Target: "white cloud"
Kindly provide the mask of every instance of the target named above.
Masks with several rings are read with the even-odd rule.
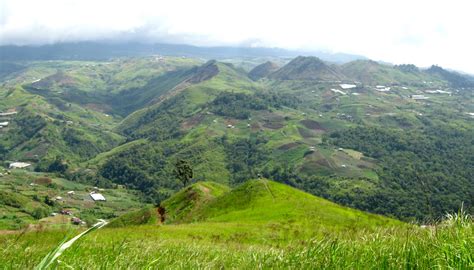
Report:
[[[470,29],[474,25],[473,6],[469,1],[410,1],[406,0],[392,1],[351,0],[313,1],[308,0],[274,1],[237,0],[225,1],[204,0],[196,1],[191,0],[155,1],[137,0],[131,1],[93,0],[0,0],[1,15],[0,20],[0,44],[12,44],[51,43],[61,41],[92,40],[123,38],[137,38],[151,42],[161,41],[191,43],[197,45],[252,45],[304,49],[322,49],[330,51],[362,54],[374,59],[402,63],[414,63],[421,66],[437,64],[474,73],[474,65],[470,58],[474,42]]]

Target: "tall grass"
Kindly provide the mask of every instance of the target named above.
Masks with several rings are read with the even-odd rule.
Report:
[[[158,227],[150,225],[120,228],[105,228],[91,233],[79,240],[62,254],[59,262],[52,262],[50,268],[58,267],[62,268],[117,269],[220,269],[224,268],[255,269],[474,269],[474,227],[471,218],[464,214],[452,215],[459,219],[448,219],[435,226],[424,228],[410,226],[372,230],[345,231],[330,233],[309,240],[295,237],[286,243],[280,233],[275,231],[275,237],[271,240],[260,241],[258,230],[253,233],[243,234],[232,229],[226,230],[216,227],[212,224],[202,224],[203,229],[196,232],[191,225],[174,225]],[[26,235],[21,237],[30,240],[18,241],[11,247],[18,252],[11,252],[1,259],[0,268],[26,269],[32,264],[23,264],[11,256],[20,256],[25,245],[34,249],[41,244],[41,237],[39,233],[34,241]],[[38,262],[48,250],[33,255]],[[17,264],[9,264],[13,260]]]
[[[81,238],[85,236],[93,231],[102,227],[106,225],[108,223],[107,222],[103,220],[99,220],[99,222],[98,222],[90,228],[86,230],[69,240],[66,238],[53,250],[44,257],[41,261],[35,268],[35,270],[39,270],[46,269],[54,262],[55,262],[58,257],[67,249],[72,246],[72,244]]]

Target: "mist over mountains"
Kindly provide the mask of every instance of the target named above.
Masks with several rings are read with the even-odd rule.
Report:
[[[367,59],[363,56],[343,53],[331,53],[320,51],[306,51],[290,50],[278,48],[252,47],[228,47],[224,46],[214,47],[200,47],[191,45],[158,43],[154,44],[140,43],[131,42],[127,43],[93,42],[78,42],[76,43],[59,43],[50,45],[32,46],[18,46],[12,45],[0,46],[0,59],[9,61],[24,60],[105,60],[118,57],[127,57],[157,55],[195,57],[210,59],[213,58],[218,59],[242,57],[283,57],[292,58],[301,55],[309,55],[316,56],[325,61],[343,63],[359,59]]]

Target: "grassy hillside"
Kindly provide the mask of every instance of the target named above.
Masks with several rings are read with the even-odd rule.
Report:
[[[149,208],[122,216],[108,226],[93,232],[80,239],[62,254],[58,261],[53,262],[52,267],[73,267],[87,265],[92,268],[108,267],[129,268],[165,268],[182,269],[197,268],[216,269],[227,268],[250,269],[256,268],[339,269],[354,269],[445,268],[468,269],[473,267],[472,252],[474,245],[472,220],[462,212],[447,219],[434,227],[423,228],[345,208],[283,185],[268,180],[253,180],[229,192],[221,186],[213,183],[198,183],[183,190],[167,202],[168,207],[187,213],[202,214],[207,216],[203,221],[182,224],[159,225],[142,219],[155,212]],[[5,245],[0,246],[0,253],[3,259],[0,263],[0,267],[31,268],[37,265],[44,256],[64,239],[70,238],[74,232],[62,230],[47,230],[16,235],[0,234],[0,239]],[[204,207],[182,208],[180,202],[200,201],[196,197],[208,198]],[[131,224],[145,224],[137,227]],[[22,247],[27,243],[28,249]]]
[[[339,81],[344,79],[344,75],[338,71],[338,67],[334,66],[330,66],[318,58],[316,57],[305,57],[299,56],[291,61],[280,69],[269,75],[270,78],[280,80],[305,80],[328,81]]]
[[[279,67],[276,63],[269,61],[266,62],[255,67],[251,70],[249,72],[249,77],[253,80],[257,80],[266,77],[272,73],[279,69]]]
[[[167,210],[167,216],[171,216],[173,222],[195,221],[216,222],[261,223],[266,224],[274,222],[288,222],[295,226],[347,228],[354,228],[378,226],[401,225],[401,223],[379,216],[368,214],[355,210],[343,207],[286,185],[267,180],[250,180],[227,193],[221,186],[215,187],[205,183],[192,186],[163,202],[162,206]]]
[[[427,74],[416,68],[409,69],[385,65],[371,60],[359,60],[351,62],[342,65],[341,70],[348,78],[351,78],[356,81],[371,85],[385,85],[400,84],[401,82],[406,85],[419,86],[423,86],[423,84],[429,81],[437,86],[443,84],[442,81]]]
[[[13,170],[10,175],[5,172],[1,172],[0,183],[0,231],[5,230],[22,229],[27,227],[36,228],[44,228],[66,226],[70,223],[71,216],[61,215],[52,216],[51,213],[60,213],[61,210],[67,210],[71,211],[73,215],[80,218],[85,221],[90,225],[98,218],[102,218],[111,219],[129,211],[139,208],[145,204],[140,201],[140,194],[124,189],[108,188],[100,191],[106,198],[107,202],[95,202],[90,198],[89,193],[94,190],[93,186],[83,184],[46,174],[40,173],[33,173],[20,170]],[[74,194],[66,194],[70,191],[74,191]],[[57,199],[58,195],[61,199]]]
[[[178,223],[191,221],[197,218],[203,210],[200,208],[206,208],[209,203],[218,197],[221,196],[229,191],[229,187],[213,182],[198,182],[178,192],[168,199],[162,202],[161,207],[165,208],[166,214],[165,222],[170,223]]]
[[[81,160],[88,159],[104,151],[111,149],[116,146],[122,141],[123,137],[115,133],[110,129],[116,124],[116,119],[99,112],[76,105],[59,101],[55,103],[25,91],[20,85],[12,88],[0,88],[0,112],[16,112],[16,114],[0,117],[1,121],[6,121],[10,125],[0,130],[0,136],[2,140],[0,144],[5,150],[4,160],[22,160],[36,163],[41,162],[47,163],[59,156],[73,165]]]

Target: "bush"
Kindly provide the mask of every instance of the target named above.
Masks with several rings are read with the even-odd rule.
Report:
[[[49,211],[46,209],[42,207],[37,207],[32,211],[31,216],[35,218],[36,219],[41,219],[48,216],[49,215]]]

